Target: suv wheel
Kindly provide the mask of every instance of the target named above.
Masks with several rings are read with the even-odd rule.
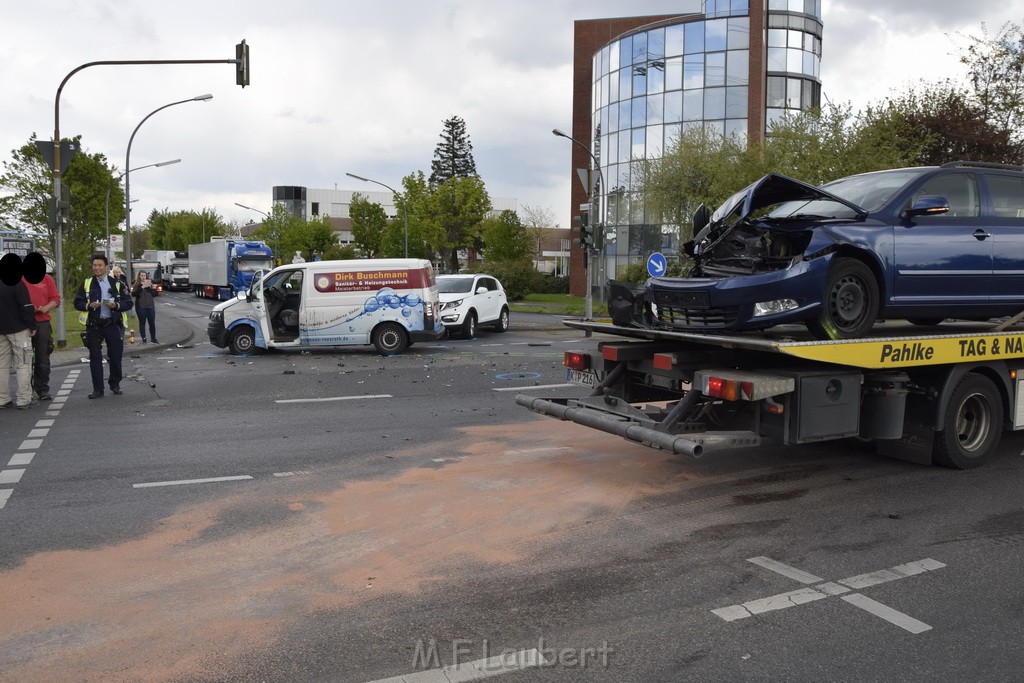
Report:
[[[468,339],[473,338],[476,334],[476,327],[477,321],[475,312],[470,311],[467,316],[462,326],[461,333],[462,337]]]
[[[494,331],[500,333],[506,332],[509,328],[509,310],[507,307],[503,307],[499,316],[493,327]]]

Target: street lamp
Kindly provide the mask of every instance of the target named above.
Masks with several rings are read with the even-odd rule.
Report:
[[[381,182],[374,180],[350,173],[346,173],[346,175],[355,179],[366,182],[377,184],[389,190],[397,197],[399,193],[389,186]],[[403,210],[405,234],[405,258],[408,258],[408,239],[409,235],[408,224],[408,209],[407,205],[403,205]]]
[[[135,135],[144,123],[156,113],[172,106],[195,101],[207,101],[213,98],[213,94],[205,94],[199,96],[166,104],[156,109],[141,120],[132,133],[127,148],[124,178],[125,178],[125,219],[126,223],[125,236],[125,252],[128,282],[132,282],[131,233],[130,208],[130,154]]]
[[[106,195],[105,212],[106,234],[106,254],[109,261],[112,258],[109,222],[109,206],[110,196],[113,184],[118,183],[127,173],[127,171],[118,176],[108,187]],[[180,159],[172,160],[146,165],[132,169],[132,171],[136,171],[151,167],[161,167],[178,163],[182,160]],[[126,253],[126,260],[129,260]]]
[[[279,226],[273,225],[274,230],[275,246],[274,251],[280,263],[284,263],[279,252]],[[236,202],[235,205],[245,209],[257,212],[263,215],[269,222],[270,218],[270,214],[261,210]]]
[[[593,161],[594,168],[597,172],[598,180],[596,184],[590,183],[587,189],[590,212],[594,220],[590,220],[592,228],[595,234],[604,229],[600,223],[597,203],[604,184],[600,163],[589,147],[560,130],[556,128],[551,131],[556,136],[565,138],[584,149]],[[586,282],[585,305],[585,320],[591,320],[593,310],[591,257],[587,253],[585,275]],[[588,246],[581,244],[582,248],[587,252],[594,252]]]

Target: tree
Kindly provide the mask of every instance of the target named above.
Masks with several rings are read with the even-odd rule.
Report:
[[[480,238],[480,224],[492,207],[483,182],[478,176],[463,178],[451,178],[439,185],[434,186],[431,203],[432,217],[443,230],[444,238],[443,253],[445,254],[450,272],[458,272],[459,268],[458,250],[475,248]]]
[[[967,67],[969,81],[973,91],[973,98],[980,107],[983,117],[993,124],[997,130],[1008,131],[1017,143],[1024,139],[1024,28],[1018,24],[1006,21],[994,38],[990,39],[984,23],[982,23],[982,36],[966,36],[969,44],[961,50],[960,62]]]
[[[371,258],[380,257],[384,232],[387,224],[387,217],[381,205],[369,201],[363,194],[355,193],[352,197],[349,211],[353,240],[357,250],[363,255]]]
[[[429,179],[430,185],[439,185],[453,178],[465,178],[477,176],[474,158],[472,154],[472,145],[467,134],[465,122],[459,116],[454,116],[444,121],[444,128],[441,134],[441,141],[436,147],[431,167],[432,171]]]
[[[62,176],[62,184],[68,188],[70,195],[69,219],[65,222],[62,238],[65,294],[73,291],[91,272],[90,255],[106,244],[107,192],[110,188],[110,225],[115,226],[124,218],[124,196],[115,182],[113,172],[103,154],[91,154],[81,147]],[[37,242],[41,252],[55,255],[56,229],[49,222],[49,204],[52,193],[52,173],[35,144],[36,138],[34,133],[27,144],[13,151],[11,159],[3,164],[4,169],[0,177],[0,218],[22,232],[40,235]],[[71,140],[80,144],[80,136]]]
[[[525,227],[531,243],[531,256],[535,262],[539,262],[541,258],[541,246],[546,238],[550,229],[557,227],[553,212],[549,209],[524,205],[520,210],[520,220]]]
[[[285,206],[276,203],[272,208],[269,217],[253,230],[252,235],[254,239],[265,241],[271,248],[278,262],[290,262],[293,252],[301,249],[304,237],[305,221],[301,218],[290,213]]]
[[[489,262],[501,262],[523,260],[529,260],[535,251],[535,243],[515,212],[510,210],[504,210],[497,217],[489,216],[482,221],[482,235],[486,256]]]
[[[303,251],[308,260],[312,259],[315,253],[323,258],[329,253],[333,253],[332,247],[339,246],[337,234],[332,227],[328,215],[313,219],[308,222],[307,239]]]

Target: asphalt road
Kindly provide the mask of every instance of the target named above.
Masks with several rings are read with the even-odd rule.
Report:
[[[485,674],[502,680],[1013,680],[1019,675],[1024,605],[1019,581],[1024,521],[1022,435],[1005,436],[999,457],[980,470],[961,472],[884,459],[859,442],[711,454],[700,460],[678,458],[582,427],[533,415],[514,404],[513,394],[580,395],[583,390],[563,385],[562,352],[602,341],[555,325],[513,320],[511,332],[414,346],[402,356],[381,358],[372,349],[234,357],[204,342],[206,302],[175,294],[161,299],[157,325],[164,347],[129,352],[124,395],[89,402],[88,367],[70,355],[54,372],[53,386],[69,393],[59,409],[4,412],[0,440],[7,462],[0,522],[0,680],[236,680],[445,681]]]

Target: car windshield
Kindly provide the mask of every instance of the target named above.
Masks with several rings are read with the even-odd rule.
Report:
[[[473,278],[451,278],[439,277],[437,283],[439,293],[471,293]]]
[[[911,181],[929,170],[925,168],[895,170],[862,174],[840,179],[824,185],[822,189],[847,200],[872,212],[877,211],[888,203],[894,196]]]

